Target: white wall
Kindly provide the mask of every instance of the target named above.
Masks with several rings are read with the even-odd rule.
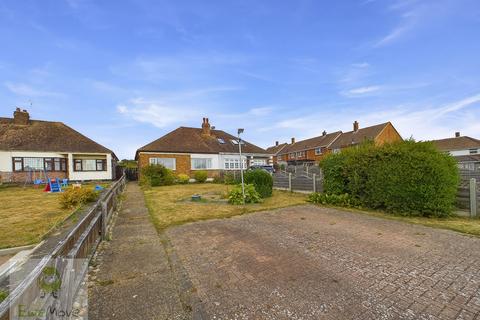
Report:
[[[223,160],[221,163],[220,160],[220,156],[217,154],[191,154],[190,157],[191,159],[195,158],[206,159],[211,159],[212,163],[212,168],[206,170],[216,170],[221,169],[223,165]],[[191,170],[196,170],[192,168]],[[205,169],[201,169],[199,170],[203,170]]]
[[[87,155],[89,156],[94,155],[98,155],[104,157],[106,156],[107,171],[92,171],[82,172],[74,171],[73,161],[74,155],[69,154],[68,160],[69,166],[68,165],[69,171],[69,179],[75,181],[98,180],[111,180],[113,176],[112,173],[112,158],[111,154],[95,154],[87,153],[83,154],[75,153],[75,155]]]
[[[470,149],[465,149],[467,150],[460,150],[450,151],[450,154],[453,156],[457,156],[470,155]],[[478,149],[477,154],[480,154],[480,149]]]
[[[68,156],[68,175],[70,180],[108,180],[112,179],[112,154],[96,153],[75,153],[75,155],[86,155],[93,156],[97,155],[106,158],[107,167],[107,171],[79,172],[73,171],[73,157],[71,153]],[[11,151],[0,151],[0,172],[13,172],[12,163],[12,157],[23,157],[62,158],[66,157],[67,153],[41,152],[12,151]]]
[[[55,157],[60,158],[64,158],[66,154],[47,152],[35,152],[15,151],[0,151],[0,171],[7,172],[13,172],[12,163],[12,157],[36,157],[51,158]]]

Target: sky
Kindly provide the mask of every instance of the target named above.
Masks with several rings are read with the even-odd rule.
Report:
[[[150,0],[55,0],[1,0],[0,5],[0,117],[11,117],[16,106],[27,109],[33,119],[61,121],[111,149],[121,158],[133,158],[136,149],[180,126],[200,127],[204,116],[217,128],[235,134],[238,127],[245,128],[244,139],[262,147],[268,147],[276,141],[287,142],[294,136],[297,140],[320,135],[322,131],[352,131],[352,122],[358,120],[361,127],[391,121],[403,137],[421,140],[453,137],[455,131],[480,139],[480,2],[476,0],[363,0],[328,1],[314,0],[203,0]]]

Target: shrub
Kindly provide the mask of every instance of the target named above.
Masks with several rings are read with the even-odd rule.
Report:
[[[261,198],[260,194],[255,189],[254,185],[250,184],[246,184],[244,185],[245,191],[245,203],[256,203],[260,202]],[[234,204],[236,205],[243,204],[242,198],[243,198],[242,190],[242,186],[241,185],[237,185],[229,192],[228,196],[228,200],[230,204]]]
[[[232,185],[241,183],[240,178],[240,174],[236,174],[232,172],[228,172],[224,173],[224,183],[227,184]]]
[[[207,171],[201,170],[200,171],[196,171],[194,174],[194,179],[199,183],[203,183],[207,181],[208,175]]]
[[[213,178],[213,183],[224,183],[224,176],[222,175],[215,175]]]
[[[357,147],[344,150],[340,153],[328,155],[320,164],[324,175],[324,193],[338,195],[347,193],[362,205],[374,209],[379,209],[408,215],[427,216],[448,216],[451,212],[455,203],[459,177],[456,162],[451,156],[439,152],[432,143],[409,140],[380,146],[369,143]]]
[[[271,174],[264,170],[260,169],[256,169],[254,170],[250,170],[245,173],[244,177],[245,183],[249,184],[253,184],[256,190],[262,198],[266,198],[272,196],[273,184],[273,178]]]
[[[93,190],[85,188],[69,188],[62,193],[60,197],[60,203],[62,208],[68,209],[75,208],[81,205],[91,202],[95,201],[98,197],[98,193]]]
[[[141,177],[140,184],[142,185],[154,187],[156,186],[171,185],[175,183],[175,177],[172,170],[168,169],[162,165],[150,165],[141,169]]]
[[[307,201],[313,203],[327,205],[331,205],[347,207],[355,207],[359,206],[359,202],[354,198],[347,194],[339,194],[315,193],[311,193],[308,197]]]
[[[177,182],[180,184],[185,184],[189,183],[190,177],[188,175],[184,174],[179,174],[177,177]]]

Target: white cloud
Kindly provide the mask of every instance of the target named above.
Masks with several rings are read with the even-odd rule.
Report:
[[[351,89],[347,91],[342,92],[343,95],[349,97],[356,97],[373,93],[377,92],[382,88],[379,86],[365,86],[367,87],[362,87]]]
[[[200,118],[195,108],[188,108],[177,106],[172,106],[164,105],[162,102],[158,101],[147,100],[143,98],[135,98],[130,101],[128,105],[123,104],[117,105],[117,111],[121,114],[134,120],[139,122],[151,124],[159,128],[164,128],[172,125],[184,123],[194,118]]]
[[[38,89],[35,88],[30,85],[23,83],[16,83],[6,82],[5,85],[9,91],[10,90],[13,93],[21,96],[34,97],[61,97],[65,95],[61,93],[44,90]]]

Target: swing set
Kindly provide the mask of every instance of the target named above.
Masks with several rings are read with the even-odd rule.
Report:
[[[62,187],[68,187],[68,179],[64,179],[60,180],[59,178],[51,179],[49,178],[46,170],[36,170],[30,168],[26,177],[24,184],[24,189],[27,184],[32,184],[37,187],[45,184],[44,192],[49,192],[53,193],[62,192]]]

